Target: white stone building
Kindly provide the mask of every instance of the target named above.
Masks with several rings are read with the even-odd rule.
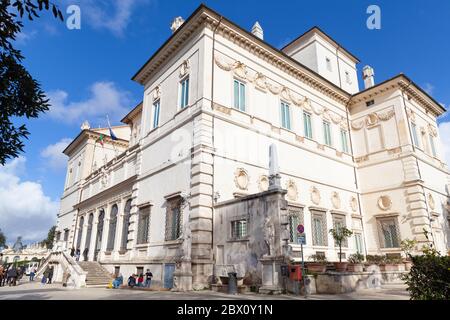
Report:
[[[346,256],[357,251],[367,254],[400,253],[400,241],[405,238],[418,240],[420,245],[427,242],[422,229],[429,231],[436,248],[445,255],[449,249],[449,174],[441,153],[436,120],[446,110],[406,76],[401,74],[379,84],[374,83],[373,71],[369,66],[363,69],[365,89],[359,89],[357,66],[359,60],[318,28],[313,28],[279,51],[263,40],[263,29],[257,23],[250,33],[204,5],[200,7],[185,22],[177,18],[172,26],[173,34],[134,76],[133,80],[143,85],[143,101],[121,120],[126,126],[112,128],[120,140],[112,141],[107,129],[90,129],[87,125],[64,152],[69,157],[67,178],[58,219],[59,240],[68,248],[79,248],[89,261],[97,261],[112,272],[119,271],[126,277],[130,274],[151,268],[155,282],[167,287],[177,286],[183,289],[200,288],[208,285],[216,265],[237,265],[243,274],[248,266],[246,260],[236,262],[237,253],[252,257],[247,241],[256,235],[264,234],[264,226],[249,220],[245,207],[235,203],[269,189],[269,145],[277,144],[282,189],[281,197],[286,200],[288,216],[286,235],[276,240],[290,242],[294,251],[298,251],[294,227],[301,222],[305,225],[306,238],[305,257],[320,251],[330,260],[338,260],[337,251],[328,230],[336,224],[345,225],[355,232],[344,251]],[[265,252],[254,252],[253,259],[256,269],[261,270],[259,260]],[[105,137],[103,147],[96,141],[102,133]]]

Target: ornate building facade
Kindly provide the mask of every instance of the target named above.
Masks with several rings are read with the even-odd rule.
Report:
[[[59,240],[65,248],[79,248],[85,260],[98,262],[112,272],[120,272],[126,275],[150,269],[161,286],[189,289],[206,287],[219,266],[233,266],[243,274],[261,271],[261,258],[280,253],[285,246],[298,253],[296,226],[304,223],[306,236],[305,257],[317,253],[326,255],[329,260],[338,260],[338,253],[328,230],[339,224],[353,230],[353,235],[344,248],[345,256],[357,252],[365,254],[401,254],[400,243],[403,239],[416,239],[419,246],[430,241],[445,255],[450,247],[449,220],[449,173],[441,153],[436,119],[445,112],[444,108],[406,76],[401,74],[379,84],[374,84],[374,71],[368,66],[363,71],[365,89],[359,90],[357,69],[358,59],[316,26],[279,51],[265,41],[262,28],[258,23],[248,32],[209,8],[201,5],[185,22],[178,18],[172,27],[173,34],[132,78],[143,86],[143,101],[121,120],[126,125],[112,128],[119,139],[112,141],[107,129],[91,129],[85,124],[81,133],[64,152],[69,157],[67,178],[58,219]],[[277,145],[281,188],[269,191],[269,145]],[[259,245],[265,238],[272,245]],[[431,236],[427,240],[423,230],[427,230]],[[105,137],[99,145],[99,136]]]

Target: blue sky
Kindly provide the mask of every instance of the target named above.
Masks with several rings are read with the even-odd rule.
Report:
[[[54,221],[65,178],[64,156],[60,152],[68,142],[78,134],[82,121],[88,119],[93,127],[105,126],[108,113],[113,124],[118,124],[124,114],[142,100],[142,87],[129,79],[171,34],[170,24],[175,16],[188,17],[199,5],[201,1],[174,0],[170,1],[152,0],[56,0],[63,12],[71,4],[78,4],[81,9],[81,30],[68,30],[64,24],[47,14],[42,14],[42,18],[26,25],[16,44],[26,57],[25,64],[33,76],[38,79],[52,100],[54,107],[48,114],[30,121],[25,121],[31,134],[21,158],[11,162],[4,168],[0,168],[0,227],[12,242],[17,235],[23,235],[26,240],[40,240]],[[450,50],[450,1],[370,1],[358,0],[336,1],[228,1],[211,0],[204,3],[249,31],[256,20],[260,21],[265,33],[265,40],[279,48],[316,24],[361,60],[359,70],[368,63],[375,69],[377,83],[401,72],[405,73],[447,107],[450,103],[450,61],[448,57]],[[381,9],[381,30],[369,30],[366,26],[367,6],[377,4]],[[15,205],[12,189],[16,195],[26,190],[37,205],[23,203],[19,206]],[[450,115],[441,118],[441,134],[450,135]]]

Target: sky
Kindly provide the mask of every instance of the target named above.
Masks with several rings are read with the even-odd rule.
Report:
[[[171,35],[170,24],[177,15],[186,18],[200,5],[201,1],[177,0],[53,0],[64,13],[70,5],[78,5],[81,11],[81,30],[69,30],[66,24],[45,13],[33,22],[27,22],[15,44],[26,57],[24,64],[35,79],[39,81],[50,99],[52,106],[46,114],[32,120],[16,119],[17,124],[26,124],[31,133],[23,154],[0,168],[0,228],[6,234],[8,243],[14,243],[16,236],[22,236],[25,242],[37,241],[45,238],[48,230],[55,223],[66,174],[66,158],[61,152],[79,132],[82,121],[88,120],[92,127],[105,126],[107,114],[113,125],[118,124],[124,115],[143,99],[142,87],[130,79],[147,60]],[[329,0],[301,1],[283,0],[275,1],[211,0],[204,3],[249,31],[256,20],[262,25],[266,41],[279,49],[313,26],[318,26],[362,61],[358,66],[359,74],[366,64],[375,68],[375,82],[381,82],[401,72],[406,74],[446,107],[450,105],[450,37],[450,1],[432,0],[425,1],[415,0],[381,1],[349,0],[335,1]],[[450,112],[438,120],[446,160],[450,163]],[[381,10],[381,30],[370,30],[365,23],[370,16],[366,9],[371,5],[378,5]]]

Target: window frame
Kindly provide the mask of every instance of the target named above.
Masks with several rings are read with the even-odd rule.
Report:
[[[297,230],[297,226],[300,224],[304,225],[304,209],[300,207],[296,207],[290,206],[288,208],[288,217],[289,239],[289,243],[296,244],[298,243],[298,238],[299,234]],[[295,221],[297,223],[294,223],[294,219]]]
[[[240,80],[234,77],[233,82],[233,108],[242,112],[246,112],[247,108],[247,87],[245,82]],[[242,92],[242,88],[243,90],[243,95]],[[237,93],[236,91],[237,88]]]
[[[161,101],[159,97],[158,99],[154,100],[153,104],[152,105],[152,129],[155,129],[159,127],[160,115],[161,105]],[[157,114],[156,112],[157,109]]]
[[[151,207],[152,206],[149,205],[142,207],[139,208],[138,215],[138,227],[137,225],[138,230],[137,239],[136,238],[137,245],[141,245],[148,244],[150,241],[150,223],[151,211]]]
[[[312,240],[312,245],[315,246],[326,247],[328,246],[327,221],[326,212],[316,211],[312,211],[311,214],[311,218]],[[322,227],[320,239],[322,240],[319,244],[318,242],[316,226],[314,222],[315,217],[320,219],[322,224],[321,227]]]
[[[341,142],[341,146],[342,152],[347,153],[349,153],[348,132],[346,129],[341,128],[340,130]]]
[[[190,79],[189,75],[186,75],[179,83],[179,88],[180,86],[179,93],[179,106],[182,110],[188,107],[189,105],[190,93],[189,95],[190,87]],[[187,82],[187,90],[185,90],[185,86],[184,86]]]
[[[280,101],[280,108],[281,126],[282,128],[290,131],[292,130],[291,115],[291,113],[290,104],[284,101]],[[285,118],[286,114],[287,116],[289,117]],[[286,113],[286,108],[288,112]],[[287,120],[287,123],[284,122]]]
[[[398,218],[395,216],[391,217],[387,217],[379,218],[377,220],[377,225],[379,236],[380,244],[380,248],[385,249],[396,249],[400,248],[400,238],[401,240],[400,230],[398,222]],[[390,234],[391,239],[389,240],[392,242],[392,246],[388,246],[387,243],[383,227],[383,221],[384,223],[389,222],[394,222],[390,226],[394,225],[395,231],[396,240],[394,242],[393,239],[392,234]],[[390,232],[392,232],[391,227],[389,231]]]
[[[430,134],[429,135],[430,150],[432,155],[435,159],[437,157],[437,153],[436,146],[434,140],[434,136]]]
[[[237,219],[230,221],[230,236],[232,241],[246,240],[248,237],[248,219],[244,218],[239,218],[241,219]]]
[[[323,120],[323,140],[324,144],[330,147],[334,147],[333,146],[332,132],[331,123],[325,120]],[[328,132],[327,130],[326,128],[328,128]],[[326,140],[330,139],[329,140],[329,141]],[[330,143],[327,143],[328,142]]]
[[[415,147],[420,148],[419,144],[419,140],[417,130],[417,126],[415,122],[411,122],[411,128],[412,142]]]
[[[306,111],[303,111],[303,119],[304,133],[304,137],[305,137],[312,140],[313,139],[313,135],[312,118],[312,114]],[[309,127],[309,131],[307,130]],[[308,123],[308,127],[307,125]]]
[[[181,238],[183,234],[182,226],[183,222],[183,213],[182,206],[183,198],[179,197],[171,198],[167,200],[166,212],[165,231],[165,241],[175,241]],[[177,210],[176,215],[174,212],[175,208]]]

